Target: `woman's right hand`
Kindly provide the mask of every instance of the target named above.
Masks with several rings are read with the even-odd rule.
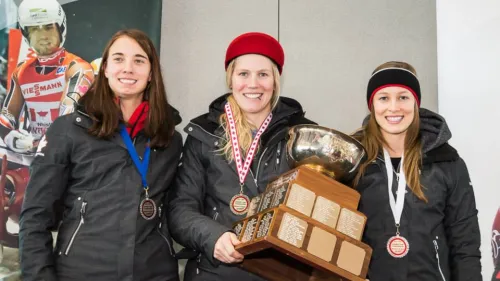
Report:
[[[214,252],[214,258],[224,263],[237,263],[243,261],[244,256],[234,249],[236,248],[233,247],[241,243],[237,238],[235,234],[231,232],[226,232],[220,236],[215,245]]]

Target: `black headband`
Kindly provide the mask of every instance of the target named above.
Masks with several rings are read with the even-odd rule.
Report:
[[[368,107],[371,108],[371,106],[374,94],[379,90],[383,88],[393,86],[397,86],[405,88],[411,92],[415,98],[417,102],[418,106],[420,106],[421,97],[420,88],[419,82],[417,77],[410,71],[406,69],[402,68],[386,68],[378,71],[373,74],[370,79],[368,84],[367,91],[367,99]]]

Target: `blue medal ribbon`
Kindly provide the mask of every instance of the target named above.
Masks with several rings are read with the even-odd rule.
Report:
[[[146,197],[148,197],[148,191],[149,187],[147,183],[146,177],[148,169],[150,157],[150,151],[149,140],[145,150],[143,159],[142,163],[139,158],[138,154],[128,133],[124,124],[120,124],[120,134],[134,163],[141,177],[143,187],[146,192]]]

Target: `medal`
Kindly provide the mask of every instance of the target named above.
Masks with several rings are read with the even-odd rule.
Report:
[[[393,215],[395,222],[396,231],[396,235],[391,237],[387,242],[387,250],[390,255],[395,258],[401,258],[407,255],[409,251],[410,247],[408,240],[404,237],[400,235],[400,221],[404,206],[405,195],[406,189],[406,180],[403,167],[404,153],[402,156],[400,162],[400,170],[398,179],[397,198],[396,200],[392,192],[393,174],[393,169],[390,158],[389,154],[384,147],[384,156],[386,169],[388,180],[388,189],[390,205]]]
[[[272,118],[272,113],[270,113],[261,125],[253,140],[249,149],[244,164],[242,161],[236,127],[230,104],[226,102],[225,109],[229,127],[229,133],[232,144],[233,157],[235,161],[240,183],[240,192],[231,198],[229,205],[231,210],[235,215],[243,215],[247,213],[250,203],[249,197],[243,193],[243,188],[245,179],[249,171],[260,137],[269,124]]]
[[[120,133],[130,155],[141,177],[142,185],[145,192],[145,198],[140,202],[139,207],[139,214],[146,220],[151,220],[155,218],[157,214],[157,207],[155,201],[149,198],[149,187],[147,183],[146,177],[148,169],[150,156],[150,151],[149,140],[144,153],[143,161],[141,162],[130,137],[124,125],[121,123],[120,129]]]
[[[146,194],[145,198],[141,201],[139,208],[140,213],[143,218],[147,220],[150,220],[154,218],[157,212],[156,204],[153,200],[149,198],[148,191],[149,188],[146,189]]]
[[[248,212],[250,200],[248,196],[247,196],[241,192],[241,193],[234,196],[232,198],[230,202],[230,208],[233,213],[237,215],[243,215],[247,213]]]
[[[390,238],[387,243],[387,248],[388,252],[392,257],[397,258],[401,258],[407,255],[409,251],[409,244],[406,238],[405,238],[401,236],[397,235]]]

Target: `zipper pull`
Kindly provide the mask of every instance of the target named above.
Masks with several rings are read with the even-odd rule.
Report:
[[[87,202],[82,202],[82,205],[80,210],[81,220],[80,218],[81,224],[84,224],[84,214],[85,216]]]
[[[280,157],[281,149],[280,144],[281,146],[281,140],[278,144],[277,155],[276,164],[279,165],[280,161]]]
[[[85,214],[86,210],[86,208],[87,202],[82,202],[82,204],[80,212],[81,216],[83,216]]]
[[[439,248],[436,240],[433,240],[433,241],[435,248],[436,252]]]
[[[196,271],[198,276],[200,273],[199,268],[199,264],[201,261],[201,254],[199,254],[197,258],[197,266]]]

